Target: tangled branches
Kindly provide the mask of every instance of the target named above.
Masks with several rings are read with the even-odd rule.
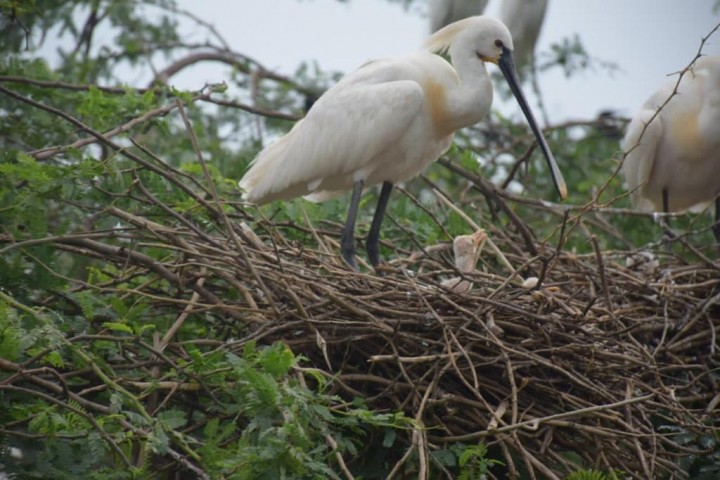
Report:
[[[520,274],[544,276],[543,284],[529,291],[505,276],[479,272],[467,276],[476,285],[472,291],[458,295],[439,286],[443,276],[454,273],[448,262],[434,256],[385,270],[383,277],[346,272],[341,266],[330,267],[323,255],[299,251],[274,236],[278,258],[266,248],[253,252],[254,266],[270,296],[257,299],[253,316],[262,319],[250,337],[264,341],[283,340],[334,378],[337,390],[348,396],[363,396],[377,409],[403,410],[419,422],[413,446],[422,450],[452,442],[487,441],[497,444],[512,475],[525,468],[553,479],[574,468],[565,453],[578,452],[587,464],[631,472],[639,478],[655,478],[677,471],[676,457],[693,453],[670,431],[663,431],[662,425],[673,425],[685,432],[704,436],[718,427],[713,412],[720,397],[712,372],[717,368],[716,331],[719,319],[720,282],[717,266],[671,264],[645,271],[624,267],[624,255],[576,256],[538,246],[539,255],[531,259],[510,255],[510,263],[524,266]],[[519,250],[502,244],[502,251]],[[300,261],[279,260],[286,256]]]
[[[151,391],[164,390],[162,403],[182,402],[183,392],[199,390],[212,397],[213,390],[188,373],[185,381],[162,382],[159,370],[179,368],[190,346],[239,352],[250,341],[264,343],[282,341],[330,379],[335,392],[346,398],[363,397],[372,409],[402,411],[416,420],[407,448],[419,452],[419,470],[426,473],[432,450],[456,442],[483,441],[498,448],[509,473],[558,478],[578,467],[568,455],[572,451],[586,465],[622,470],[637,479],[683,474],[677,459],[703,453],[682,439],[717,432],[717,330],[720,320],[720,278],[717,264],[688,264],[641,255],[626,266],[627,254],[614,252],[577,255],[534,242],[535,255],[525,254],[523,235],[510,231],[488,231],[517,271],[508,275],[484,253],[481,269],[466,275],[456,270],[444,244],[426,249],[424,253],[395,260],[382,269],[381,275],[348,271],[335,254],[327,235],[310,224],[318,249],[288,240],[283,229],[267,221],[257,222],[255,232],[233,214],[228,217],[208,203],[219,229],[210,235],[176,213],[157,222],[113,206],[105,211],[124,225],[121,229],[45,239],[54,248],[114,265],[118,273],[102,285],[77,282],[76,292],[91,288],[105,295],[139,295],[157,314],[177,311],[175,321],[149,345],[137,337],[113,334],[105,329],[67,339],[69,346],[100,340],[146,351],[107,363],[113,373],[108,379],[91,360],[87,369],[63,372],[35,365],[36,357],[19,365],[4,360],[0,368],[11,373],[0,389],[26,392],[78,407],[78,413],[111,411],[94,397],[109,387],[138,391],[139,409],[150,416],[160,400]],[[192,315],[211,315],[231,339],[176,339]],[[460,274],[475,284],[472,290],[458,294],[440,285],[444,278]],[[93,388],[74,389],[70,380],[79,376],[95,378]],[[531,289],[519,285],[522,277],[539,276],[539,283]],[[172,449],[185,468],[194,468],[192,458]],[[145,191],[145,199],[166,211],[174,210]],[[162,249],[164,255],[147,255],[148,249]],[[8,245],[5,250],[29,246],[21,242]],[[143,195],[143,184],[138,181],[135,188]],[[136,284],[132,292],[122,286]]]
[[[295,370],[304,383],[320,376],[343,403],[359,396],[375,411],[402,411],[414,424],[403,440],[404,454],[393,457],[390,476],[428,477],[447,470],[432,454],[451,445],[484,442],[512,477],[560,478],[582,466],[623,471],[632,478],[687,477],[686,462],[712,452],[703,442],[718,432],[717,331],[720,320],[720,266],[681,235],[673,239],[697,259],[690,264],[656,244],[653,252],[603,251],[593,231],[619,236],[599,214],[636,215],[599,204],[563,207],[502,192],[456,163],[440,162],[468,184],[467,192],[452,201],[428,178],[441,207],[465,217],[484,202],[495,217],[482,225],[505,259],[498,262],[487,248],[474,272],[457,271],[447,242],[431,245],[396,221],[406,240],[384,244],[393,259],[376,273],[351,272],[336,255],[336,228],[305,221],[266,220],[261,211],[225,200],[204,158],[183,102],[178,99],[153,111],[153,115],[179,114],[194,150],[200,177],[173,167],[145,146],[142,135],[132,136],[128,145],[114,138],[135,125],[102,133],[70,115],[0,86],[6,96],[57,116],[90,135],[71,145],[29,152],[43,162],[69,149],[98,144],[117,160],[118,185],[90,179],[83,192],[94,191],[101,200],[65,199],[68,212],[78,210],[90,218],[70,233],[28,238],[0,235],[0,255],[17,257],[72,287],[67,291],[31,292],[21,301],[0,289],[2,304],[36,319],[47,342],[25,359],[1,359],[0,394],[44,402],[86,423],[128,469],[142,463],[124,443],[131,436],[158,443],[160,468],[188,470],[200,478],[209,478],[195,445],[227,394],[225,380],[199,374],[195,365],[219,353],[241,354],[248,345],[281,342],[307,360]],[[44,438],[38,411],[25,416],[21,415],[1,427],[3,436],[28,440]],[[558,220],[553,243],[542,241],[518,212],[520,208]],[[578,254],[566,247],[571,231],[586,234],[592,253]],[[352,459],[338,454],[336,439],[324,435],[344,476],[352,478]],[[61,333],[48,312],[86,321],[77,330],[69,320]],[[442,281],[459,276],[474,286],[461,294]],[[76,273],[69,278],[60,261],[70,262]],[[37,180],[30,177],[15,184],[19,191]],[[196,102],[211,98],[212,90],[189,99]],[[177,410],[188,412],[183,421],[172,421]],[[442,232],[444,222],[426,209]],[[158,441],[157,428],[172,433]],[[117,415],[121,404],[134,415]],[[44,248],[55,253],[46,261]]]

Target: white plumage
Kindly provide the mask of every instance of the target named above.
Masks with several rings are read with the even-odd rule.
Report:
[[[458,102],[453,117],[440,118],[439,103],[428,101],[429,91],[450,91],[459,84],[457,74],[444,59],[428,52],[419,52],[408,57],[370,62],[344,78],[321,97],[302,120],[285,136],[261,152],[239,186],[247,192],[247,200],[259,203],[315,193],[315,198],[326,198],[332,192],[348,190],[360,179],[371,185],[386,181],[404,181],[414,177],[449,148],[455,129],[474,124],[487,114],[492,98],[492,89],[489,79],[480,79],[472,88],[476,94],[465,103]],[[439,123],[432,124],[434,113]]]
[[[315,103],[306,116],[290,132],[260,152],[239,184],[248,201],[260,204],[275,200],[311,195],[314,200],[324,199],[342,190],[353,189],[353,198],[341,242],[345,259],[354,266],[354,227],[360,195],[364,186],[383,183],[379,205],[368,239],[368,249],[373,265],[378,262],[377,247],[380,224],[393,183],[407,180],[417,175],[449,148],[456,130],[474,124],[487,115],[492,101],[492,85],[484,62],[498,63],[526,115],[546,157],[561,198],[566,196],[566,188],[561,174],[518,86],[512,56],[513,43],[509,31],[500,21],[484,17],[472,17],[453,23],[429,37],[426,50],[401,58],[368,62],[333,86]],[[433,52],[448,50],[452,64]]]
[[[681,211],[712,201],[720,192],[720,56],[706,56],[697,60],[692,68],[686,72],[674,97],[673,92],[678,78],[673,78],[646,101],[641,110],[632,120],[622,143],[623,151],[627,152],[623,165],[623,172],[635,207],[647,211]],[[672,96],[670,100],[655,117],[656,110]],[[720,241],[720,227],[716,227],[715,233]],[[720,217],[720,201],[716,213]]]

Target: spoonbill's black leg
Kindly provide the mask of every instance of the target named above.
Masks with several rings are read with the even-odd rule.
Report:
[[[354,233],[359,204],[363,189],[364,181],[358,180],[353,187],[351,201],[349,208],[346,222],[341,235],[341,249],[342,255],[347,264],[356,270],[358,269],[355,257],[356,253],[354,238]]]
[[[660,221],[661,229],[662,227],[665,231],[663,235],[664,238],[665,248],[668,252],[672,252],[672,244],[673,234],[670,228],[670,221],[669,217],[662,217]],[[669,194],[667,188],[663,188],[662,192],[663,212],[665,214],[669,213]]]
[[[715,223],[713,227],[713,232],[717,242],[720,246],[720,195],[715,200]]]
[[[380,230],[390,195],[393,188],[393,183],[385,181],[382,186],[377,206],[368,235],[366,244],[368,255],[371,265],[376,266],[380,263],[379,248],[379,244]]]

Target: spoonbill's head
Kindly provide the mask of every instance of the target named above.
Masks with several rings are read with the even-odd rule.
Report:
[[[542,133],[539,128],[520,86],[513,55],[514,45],[510,31],[503,23],[490,17],[478,16],[467,18],[448,25],[431,36],[426,43],[427,48],[436,52],[448,51],[452,62],[458,71],[466,66],[470,60],[494,63],[499,67],[528,122],[538,142],[550,169],[553,181],[561,199],[565,199],[567,195],[567,188],[558,166]]]
[[[469,43],[474,46],[476,56],[483,61],[498,64],[504,58],[512,58],[512,53],[514,50],[514,43],[509,29],[501,22],[488,17],[478,17],[478,22],[470,28],[465,30],[469,38]]]
[[[504,53],[504,47],[512,51],[514,49],[512,37],[507,27],[501,22],[490,17],[482,16],[475,16],[463,19],[448,25],[435,33],[427,40],[426,47],[430,50],[436,52],[448,52],[455,63],[470,57],[479,59],[497,64]]]

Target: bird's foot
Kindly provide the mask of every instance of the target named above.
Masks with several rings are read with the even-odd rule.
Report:
[[[351,269],[355,271],[359,271],[359,270],[355,256],[355,252],[344,252],[343,251],[342,256],[345,262]]]
[[[373,268],[376,275],[380,277],[382,277],[394,270],[392,266],[384,262],[382,262],[378,261],[377,263],[373,264]]]
[[[368,241],[367,248],[368,260],[375,270],[381,263],[379,252],[379,245],[373,245]]]

